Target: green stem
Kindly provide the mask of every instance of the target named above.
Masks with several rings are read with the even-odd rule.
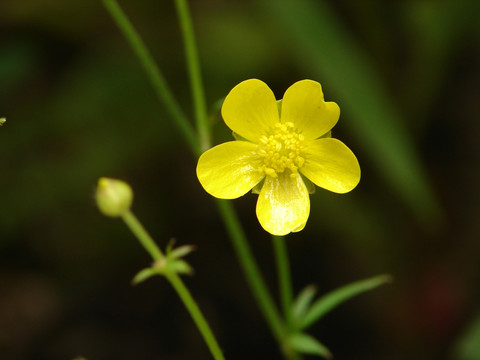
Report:
[[[208,324],[195,301],[181,279],[177,274],[167,274],[167,278],[178,294],[186,307],[197,326],[209,348],[215,360],[223,360],[225,359],[219,346]]]
[[[175,122],[180,131],[184,136],[189,145],[197,156],[201,154],[201,149],[194,130],[180,107],[174,97],[166,81],[141,38],[126,15],[115,0],[103,0],[104,5],[122,32],[137,56],[141,64],[148,76],[159,100],[165,107]]]
[[[208,150],[211,146],[211,142],[210,129],[208,121],[208,117],[200,66],[191,17],[187,0],[176,0],[175,2],[184,44],[187,66],[189,74],[197,128],[199,138],[202,152]]]
[[[185,306],[189,312],[191,316],[209,348],[211,353],[215,360],[225,360],[221,350],[207,322],[197,304],[179,276],[175,273],[166,273],[166,277],[176,291]],[[128,227],[155,261],[164,259],[164,255],[140,222],[131,211],[128,211],[122,215],[122,217]]]
[[[132,232],[137,238],[145,249],[151,256],[153,260],[157,261],[163,259],[165,256],[148,233],[140,222],[136,217],[131,211],[126,211],[121,217]]]
[[[285,238],[282,236],[272,236],[277,269],[279,288],[283,312],[290,331],[293,330],[293,321],[292,308],[293,294],[292,285],[288,255]]]
[[[286,334],[284,325],[278,312],[277,308],[268,291],[265,283],[256,264],[245,235],[233,208],[230,202],[224,200],[216,199],[216,204],[226,227],[239,261],[245,274],[249,285],[255,297],[260,309],[277,341],[282,345]]]

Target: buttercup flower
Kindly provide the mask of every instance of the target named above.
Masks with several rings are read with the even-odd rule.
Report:
[[[237,140],[221,144],[212,148],[201,155],[197,167],[197,175],[201,184],[207,192],[217,198],[228,199],[238,198],[253,189],[259,193],[256,211],[259,222],[265,230],[274,235],[282,235],[302,230],[305,226],[310,210],[309,191],[306,184],[312,185],[309,181],[320,187],[336,193],[345,193],[351,191],[360,181],[360,169],[357,159],[350,149],[340,141],[331,137],[331,130],[338,121],[340,110],[336,103],[324,101],[321,85],[317,82],[310,80],[304,80],[297,82],[287,89],[282,100],[278,102],[273,93],[265,83],[256,79],[250,79],[242,82],[233,88],[225,99],[222,108],[222,115],[226,124],[236,135]]]

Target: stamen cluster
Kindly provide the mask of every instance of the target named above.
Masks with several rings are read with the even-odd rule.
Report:
[[[291,121],[286,123],[277,123],[273,129],[271,134],[267,136],[265,135],[261,136],[258,144],[257,151],[258,155],[263,158],[263,164],[259,169],[259,171],[275,178],[286,170],[290,170],[290,176],[294,177],[299,169],[303,166],[305,160],[301,155],[304,136],[296,131],[294,124]]]

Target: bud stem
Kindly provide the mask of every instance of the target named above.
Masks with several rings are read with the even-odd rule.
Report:
[[[136,217],[131,211],[126,211],[121,217],[132,232],[137,238],[148,253],[150,254],[154,261],[162,260],[165,256],[148,233],[140,222]]]
[[[165,276],[177,293],[190,314],[210,350],[212,355],[215,360],[225,360],[225,359],[212,331],[196,302],[178,274],[171,272],[166,272]],[[165,256],[140,222],[132,212],[128,210],[121,217],[132,232],[155,261],[164,260]]]

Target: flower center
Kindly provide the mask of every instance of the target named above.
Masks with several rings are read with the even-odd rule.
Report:
[[[268,175],[277,178],[279,174],[289,170],[292,177],[296,176],[298,169],[302,167],[305,161],[301,155],[304,136],[296,131],[293,123],[289,122],[285,123],[277,123],[269,136],[262,135],[258,144],[257,153],[263,160],[263,164],[258,170]]]

